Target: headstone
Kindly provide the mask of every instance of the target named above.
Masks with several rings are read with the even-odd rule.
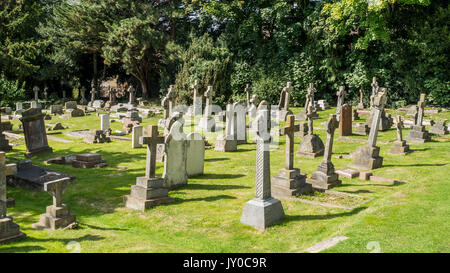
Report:
[[[389,154],[398,154],[405,155],[408,151],[409,153],[409,145],[407,145],[405,140],[403,140],[402,133],[403,123],[401,115],[397,116],[396,124],[397,132],[397,139],[394,143],[394,144],[389,151]]]
[[[95,153],[86,153],[84,154],[77,154],[75,158],[76,159],[72,161],[72,167],[77,168],[86,168],[103,167],[105,166],[105,162],[102,158],[101,154]]]
[[[85,116],[85,114],[84,110],[77,108],[73,109],[70,109],[66,110],[67,115],[72,118],[77,117],[81,117]]]
[[[7,204],[8,200],[7,195],[7,191],[6,176],[13,174],[15,171],[15,166],[11,165],[6,165],[6,155],[4,152],[0,152],[0,244],[14,239],[22,238],[26,236],[24,233],[20,232],[20,227],[14,223],[12,217],[7,216]]]
[[[91,89],[90,93],[91,95],[91,99],[88,105],[92,107],[95,107],[94,105],[95,99],[96,101],[96,96],[97,92],[94,85],[94,81],[92,81],[91,84]],[[103,108],[101,107],[97,107],[98,108]]]
[[[341,109],[344,104],[344,98],[346,94],[344,86],[339,86],[339,89],[337,93],[336,94],[338,99],[337,102],[337,108],[336,113],[337,121],[340,121],[340,115]]]
[[[164,187],[171,189],[187,184],[188,180],[187,181],[186,160],[187,162],[186,145],[187,145],[185,132],[184,134],[183,129],[183,125],[184,121],[181,114],[177,115],[174,115],[170,118],[174,121],[171,123],[169,134],[165,138],[164,171],[163,175],[164,183]]]
[[[186,169],[188,177],[196,176],[198,175],[202,175],[204,172],[205,147],[205,142],[201,134],[197,133],[191,133],[187,135],[187,153],[186,151],[187,158]]]
[[[322,156],[324,152],[324,148],[325,148],[323,143],[319,136],[313,133],[312,105],[308,109],[307,115],[308,123],[308,134],[303,138],[301,142],[298,150],[296,154],[301,157],[305,157],[314,158],[320,156]]]
[[[358,120],[360,120],[360,118],[357,110],[356,109],[352,109],[352,119],[353,121]]]
[[[128,118],[132,121],[136,121],[140,123],[142,122],[142,118],[139,116],[139,112],[136,110],[129,110],[128,112],[127,110],[126,117]]]
[[[63,108],[63,106],[61,105],[51,105],[50,108],[50,113],[56,115],[62,115],[64,113]]]
[[[22,102],[16,102],[16,111],[13,113],[16,115],[21,115],[23,112],[24,111]]]
[[[285,120],[287,115],[293,113],[289,110],[290,96],[293,89],[292,84],[291,82],[287,82],[286,87],[283,88],[281,94],[280,93],[279,109],[279,113],[278,120],[286,121]]]
[[[343,104],[345,105],[342,105],[340,110],[339,129],[339,135],[342,136],[347,136],[352,134],[352,106],[348,104]]]
[[[44,115],[40,108],[31,108],[25,111],[24,111],[20,120],[22,122],[24,133],[27,150],[25,154],[27,157],[35,155],[41,153],[49,152],[53,152],[52,148],[49,147],[46,133],[44,119]]]
[[[429,130],[430,133],[438,135],[443,135],[448,134],[448,128],[446,124],[447,122],[447,120],[441,120],[434,122],[434,123],[430,129]]]
[[[205,93],[206,100],[206,104],[204,116],[200,119],[199,126],[199,128],[208,132],[214,132],[216,127],[216,124],[214,118],[212,118],[212,98],[214,94],[212,86],[208,86],[207,90]]]
[[[328,104],[327,100],[321,99],[323,100],[318,100],[318,108],[321,110],[326,110],[330,108],[329,103]]]
[[[165,187],[164,179],[156,176],[155,172],[156,166],[156,144],[164,142],[164,137],[158,135],[158,126],[153,125],[148,128],[149,136],[147,137],[141,137],[140,142],[141,145],[147,145],[147,151],[146,172],[144,177],[138,177],[136,180],[136,185],[132,185],[130,195],[124,196],[124,203],[126,207],[138,210],[145,211],[145,209],[158,205],[173,202],[174,199],[168,196],[168,188]]]
[[[236,131],[237,143],[238,145],[247,143],[247,132],[246,113],[247,111],[245,106],[239,103],[234,103],[233,105],[233,109],[236,114],[236,122],[232,124],[234,125],[235,123],[236,127]]]
[[[379,123],[381,119],[381,114],[384,109],[386,103],[387,89],[385,88],[381,88],[381,91],[377,93],[373,100],[372,108],[373,116],[372,126],[370,130],[368,142],[367,144],[359,147],[352,153],[353,162],[348,166],[353,168],[370,170],[382,167],[383,158],[379,156],[380,148],[376,146],[376,143],[379,126]]]
[[[1,114],[0,117],[0,151],[4,152],[8,152],[12,150],[12,146],[9,145],[9,141],[5,136],[3,133],[3,128],[1,118]]]
[[[101,130],[90,130],[85,136],[83,141],[86,143],[92,144],[101,143],[107,143],[111,142],[110,138],[106,136],[105,132]]]
[[[130,85],[127,90],[129,94],[129,105],[131,105],[135,106],[136,104],[135,96],[136,94],[136,90],[130,83]]]
[[[311,185],[306,183],[306,175],[300,174],[300,169],[294,167],[294,135],[296,127],[295,124],[295,115],[288,115],[286,119],[286,127],[282,128],[282,134],[286,135],[285,168],[280,169],[277,176],[272,177],[273,182],[271,186],[271,190],[274,197],[279,198],[287,198],[298,195],[311,192],[312,190]]]
[[[62,203],[62,197],[65,190],[71,182],[69,178],[64,178],[52,182],[48,182],[44,184],[44,190],[53,196],[53,205],[46,207],[46,213],[40,215],[40,221],[32,225],[33,228],[38,229],[47,229],[51,230],[62,229],[69,227],[77,227],[76,219],[76,215],[70,213],[68,206]]]
[[[258,107],[258,113],[257,122],[258,126],[256,158],[256,177],[255,198],[247,202],[245,205],[241,219],[241,223],[260,229],[264,229],[282,220],[285,216],[283,208],[280,200],[276,199],[271,196],[270,165],[270,144],[271,140],[270,133],[270,125],[271,121],[269,105],[263,100]]]
[[[237,125],[237,115],[232,105],[228,103],[226,114],[226,119],[225,134],[222,134],[217,137],[215,145],[215,150],[223,152],[233,152],[237,151],[237,131],[236,133]]]
[[[355,129],[353,133],[359,135],[368,136],[370,131],[370,129],[368,125],[364,123],[356,123]]]
[[[100,130],[106,132],[110,130],[110,118],[109,114],[99,114],[101,122]]]
[[[39,97],[38,98],[38,94],[40,90],[41,89],[37,86],[34,86],[33,88],[34,96],[34,100],[37,104],[38,103]]]
[[[83,87],[81,87],[80,92],[81,97],[80,101],[80,105],[87,105],[88,103],[87,99],[86,98],[86,89],[83,85]]]
[[[77,109],[77,102],[75,101],[69,101],[65,103],[65,108],[66,110],[73,109]]]
[[[335,172],[334,166],[331,160],[332,153],[334,132],[338,125],[335,115],[330,115],[330,117],[326,123],[325,128],[327,131],[327,135],[325,151],[323,160],[318,167],[317,171],[312,173],[311,179],[307,179],[307,182],[311,184],[313,188],[318,189],[329,189],[336,186],[341,185],[341,181],[339,180],[339,176]]]
[[[140,139],[143,135],[143,126],[134,126],[132,130],[132,147],[133,149],[137,148],[141,148],[142,146],[140,143]]]
[[[393,119],[389,113],[389,115],[387,115],[383,107],[381,114],[378,130],[383,131],[387,130],[391,128],[393,124]],[[370,97],[370,106],[371,110],[372,110],[375,98],[380,91],[380,88],[377,81],[376,77],[373,77],[372,84],[371,83],[372,89],[372,94]],[[370,129],[373,123],[374,125],[373,118],[373,111],[371,111],[370,115],[366,121],[365,123]]]
[[[423,124],[424,108],[426,103],[425,98],[425,94],[421,94],[420,99],[417,105],[418,107],[417,120],[415,125],[414,125],[412,130],[410,130],[409,134],[406,138],[406,140],[413,142],[417,142],[422,143],[426,142],[431,141],[431,137]]]
[[[94,102],[93,100],[92,107],[97,109],[102,108],[106,107],[105,106],[105,102],[102,100],[95,100]]]
[[[346,168],[348,169],[339,170],[335,172],[340,176],[338,177],[343,177],[353,179],[351,178],[358,177],[360,173],[360,172],[356,170],[350,169]]]
[[[199,93],[199,87],[198,80],[195,80],[195,81],[192,87],[193,91],[193,115],[196,116],[201,115],[202,113],[202,97]]]
[[[363,96],[363,90],[364,89],[360,88],[360,100],[357,106],[358,109],[364,109]]]

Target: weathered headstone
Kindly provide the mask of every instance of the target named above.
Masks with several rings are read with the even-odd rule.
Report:
[[[108,114],[100,114],[99,116],[101,121],[100,130],[106,132],[110,130],[110,115]]]
[[[94,81],[92,81],[91,84],[91,92],[90,90],[91,97],[90,101],[88,105],[92,107],[95,107],[94,104],[95,99],[96,101],[96,96],[97,92],[94,84]]]
[[[73,108],[75,109],[67,109],[66,112],[67,115],[72,118],[77,117],[81,117],[85,116],[85,114],[84,110],[77,108]]]
[[[199,126],[199,128],[204,130],[208,132],[214,132],[216,127],[216,123],[214,118],[212,118],[212,98],[214,94],[212,86],[208,86],[207,90],[205,93],[206,100],[206,104],[204,116],[200,119]]]
[[[64,113],[63,108],[63,106],[61,105],[51,105],[50,108],[50,113],[56,115],[62,115]]]
[[[251,91],[250,84],[246,84],[245,90],[244,90],[246,94],[246,101],[247,109],[249,109],[251,105],[251,101],[250,103],[251,97]]]
[[[247,132],[246,113],[247,111],[245,106],[239,103],[234,103],[233,105],[233,109],[236,114],[236,122],[233,123],[233,125],[236,125],[236,129],[234,130],[236,134],[237,140],[237,144],[246,144],[247,142]]]
[[[40,108],[31,108],[25,111],[24,111],[20,120],[22,122],[27,150],[25,154],[27,156],[32,156],[41,153],[49,152],[53,152],[52,148],[48,146],[47,134],[45,129],[44,116]]]
[[[65,104],[65,109],[67,110],[72,109],[76,109],[77,107],[77,102],[75,101],[67,101]]]
[[[403,140],[402,134],[403,122],[401,116],[397,116],[396,124],[397,132],[397,139],[394,143],[394,144],[389,151],[389,154],[400,154],[405,155],[409,150],[409,145],[407,145],[405,140]]]
[[[424,108],[426,103],[425,98],[425,94],[421,94],[420,99],[417,105],[418,107],[417,120],[412,130],[410,130],[409,134],[406,138],[406,140],[414,142],[418,142],[422,143],[426,142],[431,141],[431,137],[423,124]]]
[[[95,153],[87,153],[83,154],[77,154],[72,162],[72,167],[77,168],[87,168],[102,167],[106,166],[105,162],[102,158],[101,154]]]
[[[65,190],[71,183],[70,178],[65,178],[54,181],[45,183],[43,189],[53,196],[53,205],[46,207],[46,213],[40,215],[40,221],[32,225],[33,228],[38,229],[47,229],[51,230],[62,229],[69,227],[76,227],[76,216],[70,213],[68,206],[62,203],[62,196]]]
[[[147,151],[146,172],[144,177],[138,177],[136,180],[136,185],[132,185],[130,195],[124,196],[124,203],[126,207],[143,211],[146,209],[157,205],[169,203],[174,201],[174,199],[168,196],[168,188],[165,187],[163,178],[157,177],[155,172],[156,168],[156,144],[164,142],[164,137],[158,135],[158,126],[153,125],[148,128],[149,136],[147,137],[141,137],[140,142],[141,145],[147,145]]]
[[[97,109],[102,108],[106,107],[105,106],[105,102],[102,100],[95,100],[94,102],[93,100],[92,107]]]
[[[187,158],[187,162],[186,169],[188,177],[200,175],[204,173],[205,146],[205,142],[201,134],[197,133],[191,133],[187,135],[187,153],[186,151]]]
[[[241,223],[260,229],[264,229],[282,220],[285,216],[282,204],[281,204],[280,200],[276,199],[271,196],[270,153],[270,144],[271,140],[270,131],[270,125],[271,121],[269,105],[263,100],[258,107],[257,125],[258,124],[256,160],[256,177],[255,198],[246,203],[244,209],[241,219]]]
[[[352,134],[352,106],[348,104],[343,104],[345,105],[342,105],[340,110],[339,129],[339,135],[342,136],[347,136]]]
[[[14,115],[20,115],[22,114],[24,110],[23,107],[23,103],[21,102],[16,102],[16,112],[15,110]]]
[[[110,138],[106,136],[105,132],[101,130],[90,130],[85,136],[83,141],[90,144],[101,143],[106,143],[111,142]]]
[[[4,152],[0,152],[0,243],[6,242],[15,239],[21,238],[27,236],[21,232],[19,226],[13,222],[13,218],[7,216],[7,204],[8,200],[7,195],[7,191],[6,176],[13,174],[16,170],[15,169],[15,165],[12,164],[6,165],[6,155]]]
[[[237,125],[237,115],[232,105],[228,103],[226,114],[226,120],[225,133],[218,136],[216,140],[215,149],[216,151],[227,152],[233,152],[237,151],[237,131],[236,133]]]
[[[135,98],[136,92],[136,90],[131,83],[127,90],[129,94],[129,105],[131,105],[135,106],[136,104]]]
[[[142,146],[140,143],[140,139],[143,135],[143,126],[139,126],[141,125],[137,126],[134,126],[132,130],[132,147],[133,149],[137,148],[141,148]]]
[[[272,193],[274,197],[279,198],[287,198],[301,194],[308,193],[312,191],[311,185],[306,183],[306,175],[300,174],[300,169],[294,167],[294,145],[295,121],[295,115],[288,115],[286,119],[286,127],[282,128],[282,134],[286,135],[285,168],[280,169],[277,176],[272,177],[273,182],[271,186]]]
[[[383,110],[386,103],[387,89],[385,88],[381,88],[381,91],[377,93],[373,100],[372,108],[373,116],[372,126],[370,130],[368,142],[366,145],[360,146],[352,153],[353,162],[348,166],[358,169],[367,169],[369,170],[381,167],[383,162],[383,158],[379,156],[380,148],[376,146],[377,134],[378,136],[379,123],[381,119],[381,115]]]
[[[337,121],[340,121],[340,115],[341,109],[344,104],[344,98],[346,94],[344,86],[339,86],[339,89],[337,93],[336,94],[338,99],[337,102],[337,106],[336,115]]]
[[[329,103],[328,104],[327,100],[321,99],[323,100],[318,100],[318,106],[319,110],[326,110],[330,108]]]
[[[83,85],[83,87],[81,87],[80,92],[81,97],[80,101],[80,105],[87,105],[88,103],[87,99],[86,98],[86,89]]]
[[[308,89],[305,102],[304,110],[303,110],[295,116],[296,120],[298,120],[303,121],[308,119],[308,110],[310,105],[311,107],[312,111],[309,115],[314,119],[318,118],[318,115],[316,111],[314,100],[314,94],[316,90],[313,85],[314,84],[310,83]]]
[[[322,156],[324,152],[324,145],[322,141],[319,136],[313,133],[312,105],[308,109],[307,115],[308,123],[308,133],[302,140],[300,144],[299,148],[297,152],[297,156],[313,158],[320,156]]]
[[[336,186],[341,185],[341,180],[340,182],[339,177],[335,172],[334,166],[331,160],[332,153],[334,132],[338,125],[336,118],[336,116],[332,114],[329,118],[325,125],[325,129],[327,130],[327,136],[324,156],[323,160],[318,167],[317,171],[313,172],[311,176],[311,179],[307,179],[307,182],[311,184],[313,188],[318,189],[329,189]]]
[[[441,120],[434,122],[434,123],[430,129],[429,130],[430,133],[438,135],[444,135],[449,133],[448,128],[446,124],[447,122],[447,120]]]
[[[278,107],[279,107],[279,113],[278,120],[282,120],[283,121],[285,120],[287,115],[293,113],[289,110],[290,96],[290,95],[293,89],[292,84],[291,82],[287,82],[286,87],[283,88],[281,93],[280,95],[280,99]]]

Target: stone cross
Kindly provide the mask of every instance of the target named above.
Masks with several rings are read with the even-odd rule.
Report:
[[[417,121],[416,125],[418,126],[422,126],[423,119],[424,115],[424,109],[426,104],[425,97],[426,96],[423,92],[420,96],[420,99],[417,105],[418,105]]]
[[[286,110],[290,109],[289,108],[290,95],[293,89],[292,84],[291,82],[287,82],[287,84],[285,88],[286,96],[284,102],[284,109]]]
[[[308,125],[308,135],[312,135],[313,133],[313,118],[312,120],[313,114],[313,109],[311,105],[310,105],[307,110],[307,113],[306,117],[307,115]]]
[[[174,102],[175,102],[176,96],[176,92],[174,88],[174,85],[170,85],[168,89],[168,92],[166,96],[168,98],[169,104],[169,117],[172,113],[172,110]]]
[[[44,190],[48,192],[49,194],[53,196],[53,206],[56,207],[62,207],[62,196],[64,192],[67,187],[71,182],[69,177],[64,178],[60,179],[50,182],[46,182],[44,185]]]
[[[127,91],[129,92],[129,104],[135,104],[135,96],[136,90],[130,83],[130,86],[129,86]]]
[[[374,112],[373,117],[372,123],[369,135],[368,141],[368,145],[373,147],[376,146],[377,136],[382,112],[386,103],[387,98],[386,97],[387,93],[387,89],[385,88],[380,88],[381,91],[376,94],[373,101],[373,107],[374,107],[372,111]]]
[[[212,114],[212,97],[214,96],[213,87],[208,85],[207,90],[205,93],[206,101],[205,114],[207,118],[210,118]]]
[[[309,105],[312,105],[314,108],[314,97],[315,89],[313,83],[310,83],[308,89],[307,95],[306,98],[305,109],[305,113],[307,113]]]
[[[402,118],[399,114],[397,117],[396,123],[397,133],[397,139],[398,141],[402,141],[403,140],[402,133],[403,123]]]
[[[327,162],[325,163],[331,162],[332,149],[333,145],[333,139],[334,133],[339,124],[337,121],[336,116],[337,115],[331,114],[328,120],[325,125],[325,129],[327,130],[327,136],[324,154],[324,157],[323,162]]]
[[[247,107],[249,108],[251,103],[250,102],[251,96],[250,92],[251,94],[251,89],[249,84],[246,84],[245,90],[246,96]]]
[[[286,135],[286,152],[285,169],[289,170],[293,170],[294,154],[294,135],[296,131],[298,131],[299,128],[295,126],[295,116],[293,115],[288,115],[286,119],[286,126],[281,129],[281,134]]]
[[[37,103],[38,101],[38,94],[40,90],[41,89],[37,86],[35,86],[33,87],[34,95],[34,99]]]
[[[346,93],[345,91],[345,87],[343,86],[339,86],[339,89],[337,93],[336,94],[338,98],[337,103],[337,109],[336,113],[337,119],[339,119],[341,108],[344,103],[344,97]]]
[[[257,128],[257,136],[256,140],[257,144],[256,159],[256,183],[255,198],[263,200],[271,198],[270,165],[270,151],[269,147],[270,141],[270,110],[268,105],[266,101],[262,101],[258,108],[258,115],[256,121],[258,125]]]
[[[161,106],[162,106],[164,111],[163,118],[165,120],[169,118],[170,114],[169,111],[170,113],[170,106],[169,99],[166,95],[161,102]]]
[[[146,169],[146,177],[149,178],[154,178],[155,176],[156,162],[156,158],[157,144],[161,144],[164,143],[164,136],[160,136],[158,130],[158,126],[156,125],[150,125],[148,128],[148,132],[149,136],[140,138],[140,144],[142,145],[146,144],[147,146]]]
[[[198,93],[199,86],[198,81],[199,80],[195,80],[193,85],[191,87],[193,90],[193,112],[194,116],[197,115],[201,114],[202,108],[201,110],[202,104],[201,97]]]
[[[375,103],[373,101],[375,97],[379,90],[379,86],[377,80],[377,78],[375,77],[373,77],[371,87],[372,85],[372,93],[370,97],[370,107],[373,107],[373,103]]]
[[[10,164],[6,165],[6,153],[4,152],[0,152],[0,219],[5,217],[6,215],[7,201],[6,176],[8,176],[16,173],[17,172],[17,168],[16,164]]]
[[[91,92],[90,90],[91,98],[91,102],[93,103],[96,98],[96,92],[97,94],[94,84],[94,83],[92,80],[91,87]]]

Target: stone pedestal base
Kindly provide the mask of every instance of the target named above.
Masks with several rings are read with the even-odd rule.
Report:
[[[360,124],[358,125],[354,128],[355,130],[353,132],[353,133],[359,135],[368,136],[370,132],[370,129],[367,124]]]
[[[202,130],[204,130],[208,132],[215,132],[216,128],[216,123],[214,118],[210,117],[202,117],[199,122],[198,128]]]
[[[65,204],[60,207],[56,207],[52,205],[46,207],[46,213],[40,215],[40,222],[32,224],[32,227],[36,229],[45,229],[54,230],[67,227],[73,224],[76,224],[76,216],[70,213],[69,209]]]
[[[302,121],[308,120],[307,119],[307,117],[305,112],[303,109],[303,111],[295,115],[295,120]],[[318,112],[313,112],[312,115],[312,119],[318,119],[319,117],[317,113]]]
[[[278,175],[272,178],[271,191],[273,196],[277,198],[289,198],[293,196],[297,196],[301,194],[304,194],[312,192],[312,188],[311,185],[306,183],[306,176],[301,174],[299,169],[295,168],[293,170],[281,169],[279,170]]]
[[[314,189],[321,189],[326,190],[342,184],[342,182],[337,178],[339,178],[338,174],[335,173],[333,164],[330,162],[322,162],[319,166],[317,171],[312,173],[312,177],[307,179],[307,183],[311,184]]]
[[[124,196],[124,203],[126,207],[133,209],[144,211],[149,208],[157,205],[169,203],[174,201],[174,199],[168,196],[168,189],[163,187],[164,181],[162,178],[156,178],[138,177],[136,185],[132,185],[130,195]]]
[[[222,135],[219,135],[216,140],[215,146],[215,150],[217,151],[226,152],[233,152],[237,151],[237,141],[233,139],[226,139],[226,136]],[[234,138],[233,136],[229,136],[229,138]]]
[[[244,209],[241,219],[241,223],[263,230],[268,227],[271,226],[280,221],[285,217],[284,211],[280,200],[271,198],[263,200],[256,198],[251,200],[246,203]]]
[[[425,126],[420,126],[414,125],[412,131],[411,129],[408,135],[405,139],[412,142],[424,143],[425,142],[431,141],[431,137],[427,131],[425,130]]]
[[[14,223],[12,218],[10,217],[0,218],[0,244],[8,241],[21,238],[26,237],[26,235],[20,231],[19,225],[18,225]]]
[[[42,147],[38,149],[30,150],[32,151],[27,151],[25,154],[26,157],[30,157],[36,155],[36,154],[45,153],[47,152],[52,153],[53,151],[51,147],[47,146],[48,147]]]
[[[400,141],[396,140],[398,141],[395,141],[393,146],[391,148],[388,153],[391,154],[396,155],[400,154],[401,155],[405,155],[408,151],[409,153],[409,145],[407,145],[405,140]]]
[[[322,156],[324,152],[324,145],[322,141],[318,135],[314,134],[310,135],[306,135],[302,140],[296,155],[302,157],[314,158],[320,156]]]
[[[353,162],[349,164],[349,167],[360,169],[370,170],[382,167],[383,159],[383,158],[379,156],[379,154],[380,148],[376,146],[369,146],[365,145],[357,148],[352,154]]]

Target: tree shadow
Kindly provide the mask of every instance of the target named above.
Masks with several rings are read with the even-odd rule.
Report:
[[[23,246],[21,247],[14,247],[0,248],[0,253],[25,253],[33,251],[42,251],[47,249],[40,246]]]
[[[301,221],[322,220],[327,220],[340,217],[351,216],[356,214],[367,208],[368,207],[359,207],[347,212],[338,213],[334,214],[318,215],[286,215],[286,219],[282,222]]]
[[[62,239],[54,238],[39,238],[29,237],[25,238],[26,241],[33,242],[51,242],[55,241],[60,242],[66,244],[73,241],[77,242],[88,241],[98,241],[103,240],[106,238],[101,236],[95,235],[84,235],[84,236],[76,238],[66,238]]]
[[[108,230],[121,231],[126,231],[130,229],[114,228],[99,227],[94,225],[86,224],[81,223],[78,228],[81,229],[83,229],[83,226],[85,226],[92,229],[102,230],[106,230],[110,231]]]
[[[431,149],[429,148],[422,148],[418,149],[410,149],[408,153],[410,152],[423,151],[427,151]]]
[[[212,196],[199,198],[183,199],[179,198],[175,198],[175,203],[180,203],[191,202],[200,201],[213,202],[218,200],[227,199],[237,199],[236,197],[228,195],[219,195],[215,196]]]
[[[206,162],[213,162],[222,161],[231,160],[228,158],[210,158],[203,160]]]
[[[412,164],[400,165],[396,165],[390,164],[382,166],[384,167],[416,167],[433,166],[444,166],[448,164],[446,163],[429,164],[425,163],[418,163],[416,164]]]
[[[204,174],[200,176],[199,177],[199,178],[206,179],[234,179],[246,176],[247,175],[241,174],[223,174],[213,173],[215,174],[210,173],[208,174]]]
[[[223,185],[205,184],[189,184],[184,188],[191,190],[224,190],[237,189],[241,189],[250,188],[250,187],[238,185]]]
[[[340,191],[343,192],[352,194],[365,193],[373,193],[373,191],[367,190],[358,190],[354,191]]]

